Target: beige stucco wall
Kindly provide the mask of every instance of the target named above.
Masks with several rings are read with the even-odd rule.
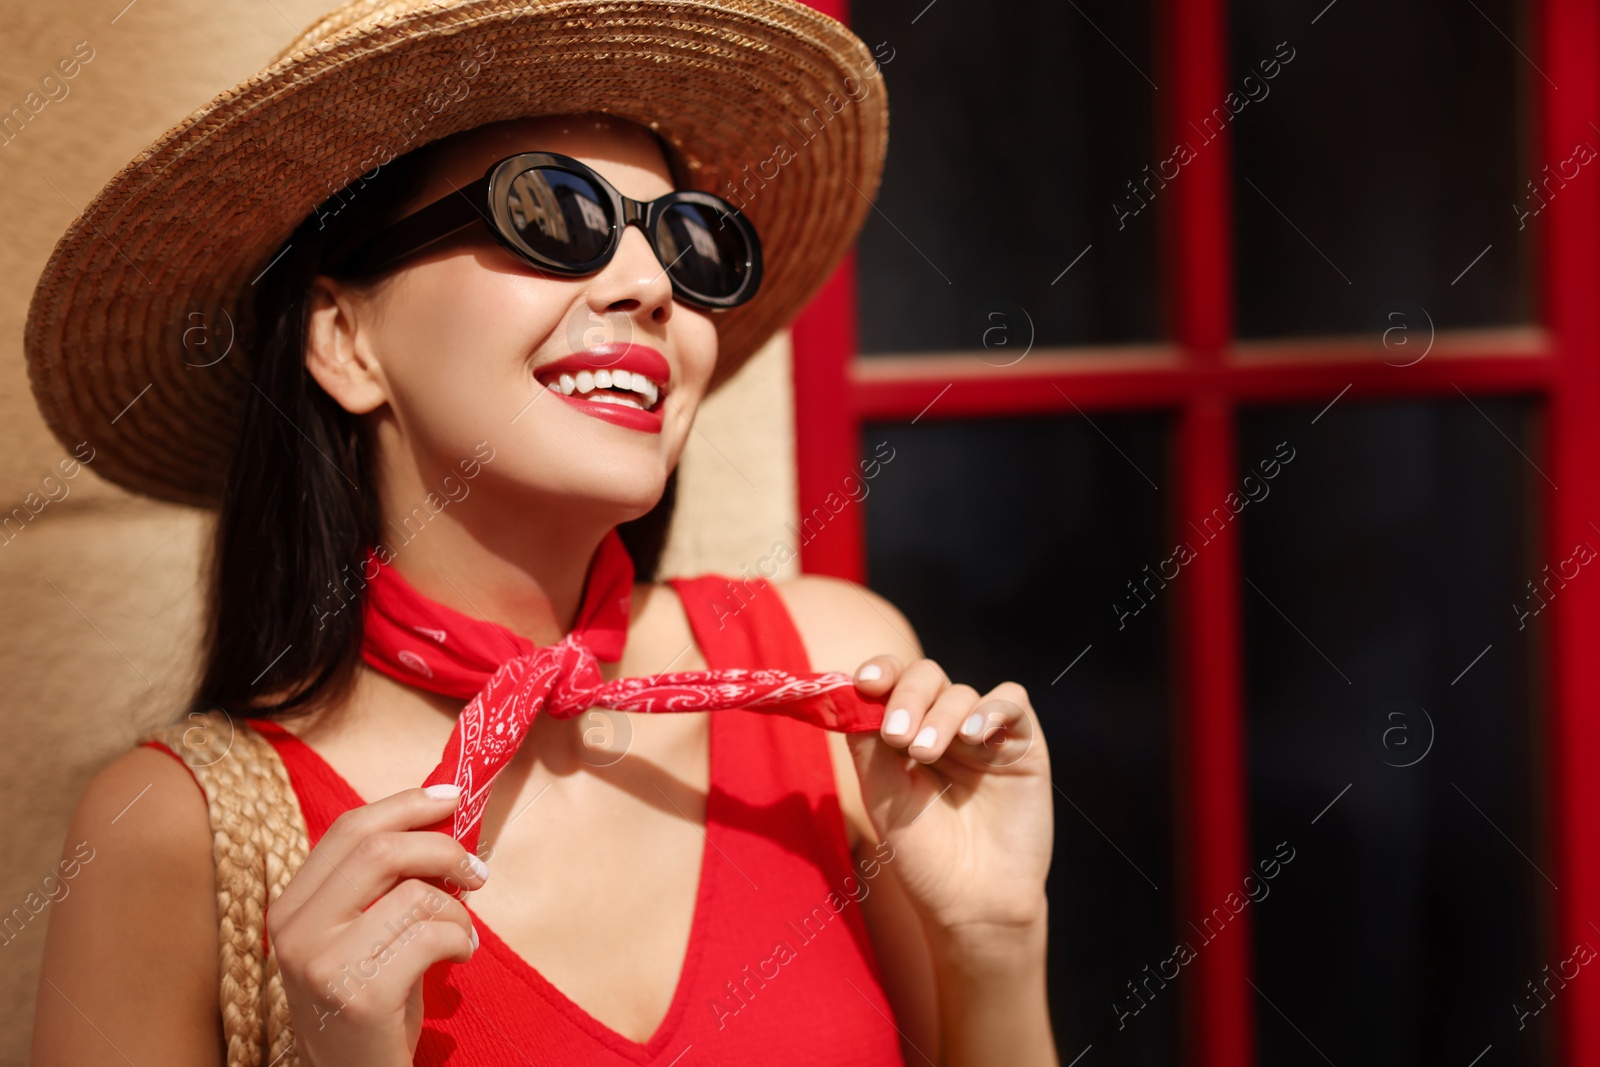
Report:
[[[20,905],[57,861],[71,809],[86,780],[106,760],[126,748],[141,725],[165,719],[180,705],[192,675],[199,591],[195,566],[208,518],[201,512],[144,501],[100,480],[87,468],[11,542],[0,541],[0,711],[6,726],[0,761],[0,915]],[[0,511],[19,505],[67,452],[44,427],[31,399],[21,353],[22,326],[35,280],[60,233],[105,180],[161,133],[211,97],[260,68],[301,29],[333,5],[322,0],[219,4],[211,0],[78,0],[50,5],[7,0],[0,4],[0,111],[11,109],[84,40],[94,55],[0,153]],[[788,342],[780,337],[705,405],[682,462],[678,516],[664,567],[667,574],[734,572],[764,555],[795,515]],[[39,960],[50,909],[73,906],[69,895],[0,945],[0,1065],[27,1063]]]

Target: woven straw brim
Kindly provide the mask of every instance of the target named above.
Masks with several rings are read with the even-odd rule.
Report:
[[[766,273],[754,300],[717,316],[721,353],[712,386],[720,386],[815,293],[851,245],[877,192],[887,141],[887,95],[869,51],[847,28],[801,4],[776,0],[387,2],[363,1],[340,8],[309,29],[267,68],[192,114],[119,172],[74,221],[53,251],[34,292],[25,331],[25,351],[34,395],[51,430],[68,448],[87,439],[96,449],[95,471],[132,491],[207,508],[219,502],[249,373],[248,299],[282,245],[313,208],[385,158],[484,123],[525,116],[601,111],[654,127],[677,148],[688,168],[688,186],[727,195],[732,180],[763,242]]]

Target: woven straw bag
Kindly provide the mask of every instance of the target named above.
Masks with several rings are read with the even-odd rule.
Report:
[[[219,925],[220,1003],[229,1067],[298,1067],[287,1000],[275,954],[263,948],[266,908],[280,894],[308,855],[308,836],[304,818],[282,762],[273,746],[259,732],[221,712],[192,713],[186,720],[151,731],[140,740],[159,740],[182,758],[205,790],[213,839]]]

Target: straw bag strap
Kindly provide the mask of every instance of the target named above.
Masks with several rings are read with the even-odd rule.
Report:
[[[227,1067],[297,1067],[289,1010],[275,953],[264,949],[265,913],[308,856],[308,836],[304,817],[282,761],[271,743],[248,725],[221,712],[191,713],[186,720],[151,731],[144,739],[159,740],[184,760],[206,793],[213,840],[219,926],[220,1006],[227,1049]]]

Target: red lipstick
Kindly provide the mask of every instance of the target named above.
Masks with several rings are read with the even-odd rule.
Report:
[[[630,343],[610,343],[600,345],[563,357],[535,370],[535,377],[548,385],[563,373],[576,375],[580,370],[619,369],[643,375],[657,384],[664,393],[670,390],[670,367],[664,356],[654,348]]]
[[[671,385],[669,364],[660,352],[647,346],[632,344],[603,344],[563,357],[535,370],[535,378],[566,403],[586,414],[624,427],[658,434],[662,428],[661,408]],[[559,386],[559,377],[564,374],[575,376],[586,371],[624,372],[641,375],[653,383],[660,394],[649,410],[564,393]]]

